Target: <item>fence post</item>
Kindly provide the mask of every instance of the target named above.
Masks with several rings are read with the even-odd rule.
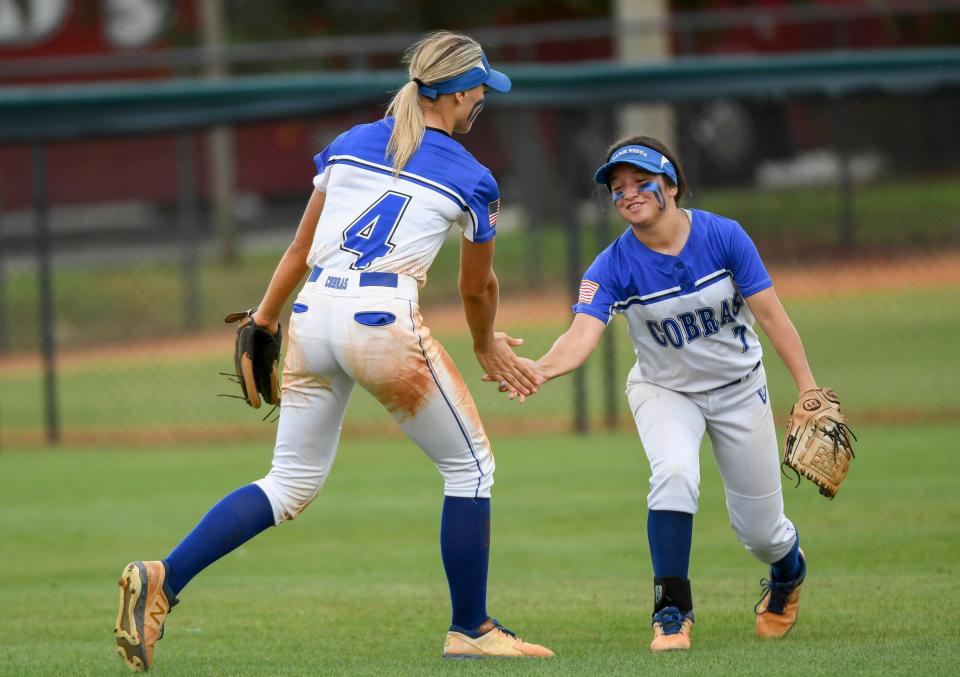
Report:
[[[207,154],[209,185],[209,194],[216,231],[220,245],[220,256],[223,263],[232,264],[236,262],[238,251],[238,237],[236,219],[232,208],[232,204],[236,189],[236,155],[233,128],[226,124],[216,124],[207,131]],[[207,51],[208,59],[204,67],[204,75],[210,79],[222,79],[229,75],[229,65],[222,57],[228,42],[224,0],[205,0],[199,3],[199,20],[203,44]]]
[[[856,242],[853,203],[853,184],[851,170],[851,139],[853,128],[848,97],[841,94],[836,98],[834,107],[835,126],[839,133],[838,145],[839,157],[839,179],[838,183],[840,204],[839,243],[845,249],[855,248]],[[838,20],[833,23],[833,41],[835,49],[847,49],[851,45],[847,21]]]
[[[3,242],[4,238],[3,220],[2,171],[2,163],[0,163],[0,354],[5,353],[9,346],[8,328],[9,324],[8,317],[6,282],[6,270],[4,253],[5,247]]]
[[[837,120],[836,127],[839,132],[838,146],[839,154],[839,177],[840,221],[839,243],[846,249],[853,249],[856,244],[855,222],[853,204],[853,183],[851,169],[851,137],[853,130],[850,108],[850,104],[847,97],[841,95],[834,107]]]
[[[199,268],[198,207],[196,177],[196,157],[193,131],[185,131],[177,135],[178,177],[179,181],[178,192],[177,222],[181,251],[181,269],[183,317],[183,325],[185,329],[197,329],[200,324],[200,289]]]
[[[524,235],[525,283],[528,289],[539,289],[543,283],[542,222],[544,215],[545,192],[542,188],[542,168],[545,164],[536,122],[537,110],[529,107],[509,112],[511,120],[507,126],[510,136],[510,143],[514,150],[513,159],[519,171],[519,188],[522,192],[519,201],[526,217],[522,226]]]
[[[33,183],[36,235],[35,239],[39,289],[39,318],[41,347],[44,367],[44,386],[47,442],[52,445],[58,444],[60,440],[59,419],[57,405],[56,357],[54,310],[52,291],[52,274],[49,217],[49,200],[47,188],[46,147],[41,141],[32,145]]]
[[[567,243],[567,279],[573,298],[577,298],[581,273],[580,254],[580,234],[581,230],[578,182],[580,165],[578,152],[563,153],[563,162],[564,187],[562,191],[563,199],[565,232]],[[586,375],[584,366],[574,371],[572,379],[574,391],[574,430],[578,433],[588,433]],[[578,132],[577,115],[573,110],[567,109],[562,112],[561,140],[570,140],[576,138]]]
[[[617,407],[620,395],[617,388],[616,359],[616,330],[608,327],[602,338],[602,360],[604,403],[604,423],[607,430],[614,431],[618,428],[618,418]],[[598,224],[596,228],[597,238],[597,252],[603,251],[608,245],[610,240],[610,224],[608,216],[605,212],[600,214]]]

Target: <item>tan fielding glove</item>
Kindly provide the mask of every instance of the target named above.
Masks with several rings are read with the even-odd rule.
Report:
[[[848,471],[850,462],[854,454],[849,438],[857,439],[846,423],[845,418],[840,411],[839,400],[835,392],[829,388],[807,390],[802,393],[790,412],[785,439],[783,465],[788,466],[820,487],[820,493],[830,499],[835,496]]]

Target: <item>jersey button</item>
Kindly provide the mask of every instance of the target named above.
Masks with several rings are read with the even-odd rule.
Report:
[[[683,293],[689,293],[693,291],[694,285],[692,278],[689,271],[685,265],[681,260],[677,260],[674,266],[675,274],[675,278],[679,284]]]

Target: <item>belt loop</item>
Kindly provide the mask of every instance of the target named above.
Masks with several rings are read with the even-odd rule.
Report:
[[[728,383],[704,392],[709,393],[718,391],[747,381],[759,368],[761,366],[762,360],[758,360],[751,370],[741,377]]]
[[[752,368],[749,372],[739,379],[731,384],[732,385],[737,383],[741,383],[745,382],[757,371],[761,364],[760,359]]]
[[[322,273],[323,268],[318,266],[314,267],[307,281],[312,283],[317,281]]]
[[[360,287],[371,286],[391,287],[396,288],[398,285],[398,276],[396,273],[374,272],[361,272],[359,278],[359,283]]]

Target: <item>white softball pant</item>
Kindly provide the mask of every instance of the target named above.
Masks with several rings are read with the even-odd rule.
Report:
[[[276,524],[295,517],[317,496],[328,476],[336,454],[345,411],[355,382],[361,385],[385,406],[404,431],[432,459],[444,479],[444,495],[459,497],[490,497],[495,462],[473,398],[452,360],[424,325],[417,304],[417,281],[409,276],[315,269],[296,300],[288,331],[288,342],[283,372],[280,418],[272,466],[267,476],[257,482],[272,503]]]
[[[781,484],[779,450],[767,392],[764,368],[760,367],[738,384],[704,393],[680,393],[638,380],[635,368],[628,380],[627,396],[651,470],[648,506],[650,510],[667,510],[697,514],[700,478],[699,453],[704,431],[710,435],[717,464],[724,483],[727,509],[734,531],[747,550],[763,562],[772,563],[786,555],[796,539],[795,527],[784,514]]]

